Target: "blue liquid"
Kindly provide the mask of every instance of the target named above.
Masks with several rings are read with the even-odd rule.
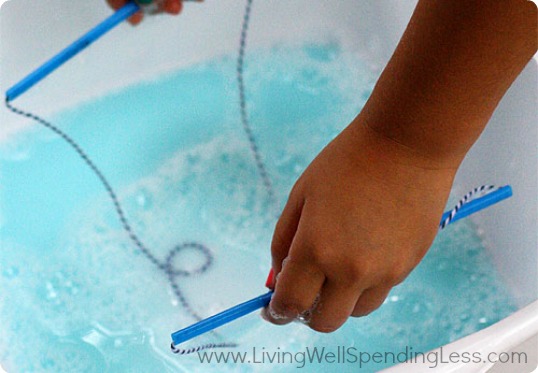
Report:
[[[515,308],[470,220],[460,222],[442,232],[421,264],[401,286],[395,287],[380,310],[365,318],[351,320],[331,335],[318,334],[299,324],[283,327],[270,326],[254,314],[218,330],[219,336],[205,335],[189,345],[226,340],[241,345],[232,351],[247,353],[249,359],[266,363],[234,364],[201,364],[196,354],[182,358],[169,353],[170,333],[194,322],[173,296],[166,278],[134,248],[119,224],[111,203],[97,179],[63,141],[39,126],[0,146],[1,186],[0,249],[0,364],[10,372],[103,372],[248,371],[286,371],[301,364],[281,355],[285,363],[268,363],[269,356],[285,352],[296,354],[318,347],[337,354],[339,346],[365,352],[400,352],[411,346],[414,352],[426,351],[475,332],[509,315]],[[181,288],[192,307],[205,317],[264,292],[263,285],[270,263],[269,247],[275,219],[241,129],[233,58],[224,58],[133,86],[72,109],[52,119],[80,143],[116,189],[136,232],[161,260],[176,243],[198,240],[210,246],[216,262],[206,274],[181,280]],[[369,95],[376,77],[358,57],[341,52],[336,43],[260,51],[248,58],[245,75],[251,121],[280,200],[284,202],[293,183],[318,152],[353,119]],[[355,372],[359,364],[348,354],[349,363],[306,363],[306,371],[333,370]],[[183,251],[175,260],[179,268],[195,269],[203,259],[195,252]],[[364,371],[376,371],[393,363],[366,363]]]

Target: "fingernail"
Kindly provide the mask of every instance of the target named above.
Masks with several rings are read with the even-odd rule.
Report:
[[[265,286],[270,289],[273,289],[274,287],[274,269],[271,269],[265,283]]]

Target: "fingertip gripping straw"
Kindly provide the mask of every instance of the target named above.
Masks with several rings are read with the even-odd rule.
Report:
[[[273,286],[271,286],[273,282],[274,278],[274,271],[275,270],[271,269],[266,280],[265,285],[267,288],[271,288]]]
[[[172,334],[172,348],[178,345],[193,338],[219,327],[268,305],[273,294],[273,290],[246,302],[242,303],[220,313],[210,317],[178,331]],[[452,223],[495,204],[512,196],[512,191],[511,186],[507,185],[490,192],[478,198],[467,201],[467,197],[473,194],[472,192],[464,198],[465,203],[459,203],[457,208],[453,210],[445,212],[441,218],[440,228],[444,221],[446,225]],[[275,271],[271,270],[265,284],[269,288],[272,284]],[[475,191],[483,191],[484,187],[475,189]],[[450,217],[448,221],[445,220]]]

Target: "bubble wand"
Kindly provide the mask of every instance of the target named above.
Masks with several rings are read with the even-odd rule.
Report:
[[[235,306],[220,313],[200,321],[192,325],[173,333],[171,348],[173,352],[184,351],[177,348],[176,346],[191,339],[238,319],[268,305],[273,294],[272,290],[267,293]],[[447,225],[493,205],[512,196],[512,190],[509,185],[501,187],[495,190],[493,186],[487,186],[485,185],[474,189],[465,195],[452,210],[445,212],[442,216],[439,226],[439,231],[444,229]],[[266,287],[270,286],[274,275],[273,270],[271,270],[266,282]],[[485,193],[485,194],[477,198],[473,198],[475,195]]]

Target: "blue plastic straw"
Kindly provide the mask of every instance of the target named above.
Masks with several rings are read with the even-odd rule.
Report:
[[[450,223],[452,223],[499,202],[512,196],[512,189],[510,185],[506,185],[479,198],[470,201],[464,204],[454,217]],[[449,210],[442,215],[441,222],[445,220],[450,214]]]
[[[246,302],[242,303],[220,313],[210,317],[178,331],[172,334],[173,345],[176,346],[200,335],[217,328],[266,306],[268,305],[274,291],[270,291],[264,294]],[[450,222],[451,223],[488,207],[512,196],[512,190],[510,186],[504,186],[481,197],[464,204],[454,217]],[[441,222],[445,220],[451,212],[447,211],[443,215]]]
[[[269,304],[273,291],[269,291],[269,292],[233,307],[220,313],[205,319],[172,334],[172,338],[174,345],[177,345],[228,323],[266,306]]]
[[[70,59],[76,55],[113,28],[136,13],[141,8],[134,2],[129,2],[105,20],[74,42],[49,60],[12,87],[6,93],[6,100],[12,101],[28,90]]]

